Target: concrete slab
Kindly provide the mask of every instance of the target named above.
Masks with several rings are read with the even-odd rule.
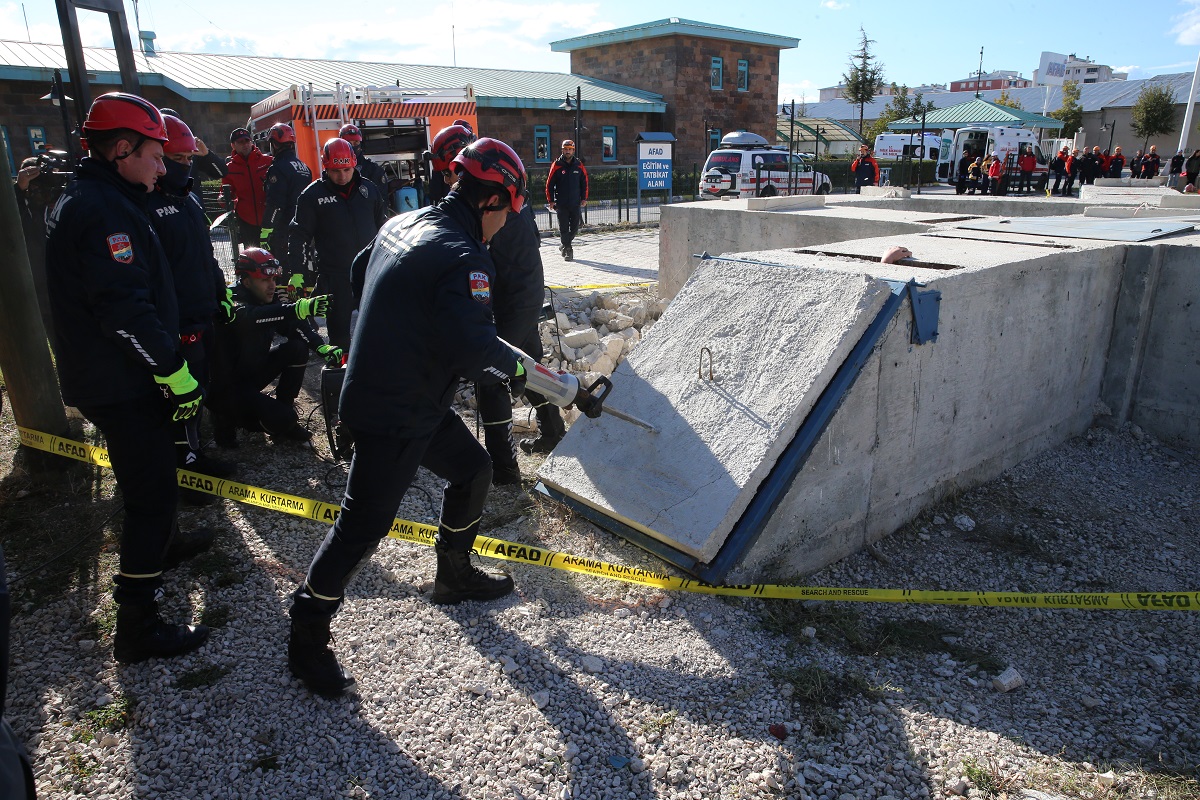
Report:
[[[789,267],[705,262],[658,323],[613,375],[612,405],[660,427],[657,436],[610,417],[577,422],[537,474],[547,485],[704,562],[711,560],[831,377],[890,294],[888,285],[859,271],[819,269],[831,259],[796,256]],[[696,377],[702,346],[711,350],[715,381]]]
[[[1183,220],[1137,217],[1122,219],[1071,216],[1058,217],[1004,219],[982,219],[965,222],[956,227],[985,232],[1013,232],[1058,238],[1103,240],[1115,242],[1142,242],[1193,230],[1194,224]]]
[[[1080,187],[1080,201],[1094,205],[1135,205],[1146,204],[1152,206],[1158,206],[1162,197],[1169,195],[1178,195],[1178,191],[1159,185],[1150,185],[1146,182],[1138,181],[1138,183],[1128,187],[1120,187],[1087,185]]]

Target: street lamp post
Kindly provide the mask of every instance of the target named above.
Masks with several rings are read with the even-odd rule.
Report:
[[[73,159],[76,155],[76,149],[73,142],[67,108],[67,103],[73,99],[66,95],[60,70],[56,69],[53,72],[53,79],[50,92],[39,99],[49,101],[60,109],[64,134],[63,148]]]
[[[816,125],[814,131],[815,140],[814,147],[813,176],[812,183],[811,194],[817,194],[819,181],[818,175],[819,173],[818,167],[819,161],[820,145],[821,135],[828,131],[819,125]]]
[[[574,112],[574,141],[577,149],[577,153],[581,153],[582,149],[579,141],[581,126],[581,86],[577,86],[574,98],[568,93],[564,102],[559,107],[560,109]]]

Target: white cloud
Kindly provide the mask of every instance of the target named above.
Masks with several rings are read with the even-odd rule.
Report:
[[[849,3],[845,3],[837,2],[837,0],[824,0],[820,3],[822,7],[830,10],[837,11],[843,10],[849,7]]]
[[[1176,43],[1183,45],[1195,45],[1200,44],[1200,0],[1184,0],[1181,4],[1185,7],[1184,11],[1173,18],[1174,24],[1172,28],[1172,33],[1176,34]]]
[[[1114,72],[1123,72],[1130,73],[1141,68],[1137,65],[1128,65],[1124,66],[1116,66],[1112,68]]]
[[[61,44],[63,39],[58,24],[33,21],[26,28],[26,17],[19,4],[8,3],[0,6],[0,30],[4,31],[4,38],[37,43]],[[77,15],[81,39],[85,46],[112,47],[111,31],[106,17],[98,13],[80,10]]]

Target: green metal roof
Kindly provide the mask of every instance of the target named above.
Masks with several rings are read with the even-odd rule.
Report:
[[[924,128],[957,128],[980,124],[1004,124],[1029,128],[1059,129],[1065,126],[1063,122],[1037,113],[1011,108],[981,99],[973,98],[968,101],[960,104],[937,109],[928,113],[924,121]],[[892,130],[912,130],[922,128],[922,119],[915,117],[889,123],[888,128]]]
[[[603,31],[549,43],[553,52],[565,52],[610,44],[642,40],[673,35],[685,35],[762,45],[784,49],[797,48],[800,39],[795,38],[722,26],[680,18],[672,17],[632,26]]]
[[[584,111],[664,113],[667,106],[659,94],[583,76],[564,73],[365,62],[181,53],[159,50],[152,56],[134,53],[137,70],[142,84],[163,86],[190,101],[251,104],[293,84],[312,84],[317,88],[332,89],[336,82],[356,86],[447,87],[473,87],[478,107],[555,109],[580,86]],[[55,68],[67,71],[62,45],[0,41],[0,80],[44,81],[48,86]],[[114,49],[84,47],[84,57],[92,83],[117,86],[121,83]]]
[[[827,144],[837,141],[848,141],[863,142],[864,140],[858,133],[837,120],[825,118],[797,117],[794,121],[796,142],[813,141],[813,140]],[[778,115],[777,120],[776,141],[787,143],[792,129],[792,119],[787,115]]]

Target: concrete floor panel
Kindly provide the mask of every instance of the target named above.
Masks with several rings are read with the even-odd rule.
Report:
[[[613,375],[612,405],[659,427],[656,435],[611,417],[578,421],[541,469],[538,476],[549,485],[704,562],[711,560],[828,382],[891,292],[886,283],[859,272],[822,269],[820,256],[795,257],[791,267],[705,262],[627,361]],[[711,348],[715,380],[697,377],[701,347]]]

